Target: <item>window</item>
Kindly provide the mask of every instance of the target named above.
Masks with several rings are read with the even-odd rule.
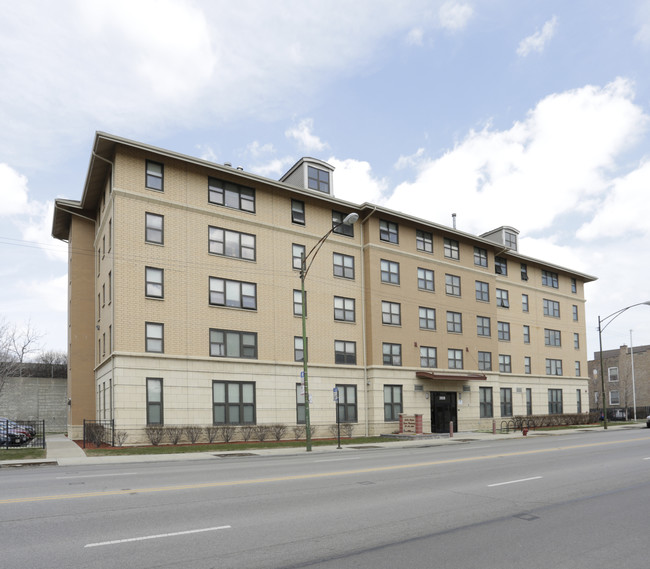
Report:
[[[213,424],[255,424],[255,382],[235,382],[213,381]]]
[[[437,367],[437,349],[434,347],[420,346],[420,367],[433,368]]]
[[[294,336],[294,361],[299,362],[304,362],[304,345],[302,336]]]
[[[341,364],[356,365],[357,362],[356,357],[356,342],[350,341],[335,340],[335,364]]]
[[[149,243],[163,244],[164,230],[164,216],[150,213],[145,213],[145,241]]]
[[[291,199],[291,219],[292,223],[301,225],[305,225],[305,204],[303,201]]]
[[[256,297],[256,284],[252,283],[223,279],[224,278],[209,277],[209,304],[214,305],[253,310],[257,310]]]
[[[512,416],[512,388],[500,388],[500,397],[501,417],[508,417]]]
[[[581,395],[581,391],[580,389],[576,389],[576,399],[577,413],[582,413]]]
[[[225,357],[251,359],[257,359],[257,333],[217,329],[210,329],[209,333],[210,347],[210,357]]]
[[[399,269],[399,263],[381,259],[380,263],[381,277],[381,282],[393,284],[399,284],[400,280]]]
[[[528,281],[528,277],[527,266],[525,263],[521,263],[520,265],[521,271],[521,280],[524,281]]]
[[[571,278],[570,282],[571,284],[571,292],[573,293],[577,293],[577,282],[575,278]]]
[[[558,288],[558,274],[553,272],[542,270],[542,285],[554,288]]]
[[[581,373],[581,368],[580,361],[575,361],[575,375],[576,377],[580,377]]]
[[[476,299],[480,301],[489,302],[489,283],[480,281],[475,281]]]
[[[573,321],[577,322],[578,320],[578,309],[577,305],[572,305],[572,315]]]
[[[524,373],[527,374],[531,374],[532,372],[531,361],[531,357],[525,355],[524,360]]]
[[[339,423],[352,422],[357,422],[357,402],[356,391],[357,389],[355,385],[336,385],[338,391],[337,414],[337,420]]]
[[[462,314],[455,312],[447,311],[447,332],[456,333],[462,333]]]
[[[401,344],[383,343],[382,345],[383,361],[383,365],[397,366],[401,366]]]
[[[455,275],[445,274],[445,287],[447,295],[457,296],[461,296],[461,284],[460,277]]]
[[[503,341],[510,341],[510,323],[506,322],[498,321],[497,326],[498,324],[498,340]]]
[[[484,371],[491,371],[492,367],[491,352],[479,351],[478,354],[478,369]]]
[[[478,266],[484,267],[488,266],[487,250],[483,248],[478,247],[474,247],[474,264]]]
[[[545,346],[561,346],[561,331],[557,330],[546,329],[544,330],[545,340]]]
[[[384,421],[398,421],[400,413],[402,412],[402,386],[396,385],[384,385]]]
[[[386,301],[382,301],[382,323],[390,325],[401,325],[401,307],[399,303],[395,303]]]
[[[559,302],[546,299],[543,299],[543,312],[544,316],[547,316],[559,318],[560,316],[560,307]]]
[[[479,400],[480,418],[492,418],[493,416],[492,391],[492,387],[479,387]]]
[[[429,253],[433,253],[433,238],[432,233],[420,230],[416,230],[416,250]]]
[[[563,414],[562,390],[560,389],[548,389],[548,414]]]
[[[448,238],[444,238],[444,257],[459,260],[459,241]]]
[[[511,360],[511,355],[499,355],[499,371],[502,373],[512,373]]]
[[[344,224],[342,223],[348,214],[332,210],[332,224],[333,232],[337,234],[353,237],[354,235],[354,228],[353,224]]]
[[[308,177],[308,188],[325,193],[330,193],[330,174],[328,171],[319,169],[309,165],[307,169]]]
[[[163,425],[163,380],[159,378],[146,378],[146,385],[147,411],[147,425]]]
[[[505,231],[505,237],[504,242],[505,240],[505,246],[512,249],[517,250],[517,234],[513,233],[514,232]]]
[[[255,261],[256,257],[256,239],[255,235],[238,232],[216,227],[209,226],[209,253],[219,255],[235,258]]]
[[[498,307],[509,308],[509,294],[508,290],[500,289],[496,288],[496,301]]]
[[[146,188],[155,190],[159,191],[163,191],[163,164],[147,160],[146,163]]]
[[[302,270],[302,259],[305,254],[305,246],[303,245],[293,243],[292,246],[292,268],[298,270]]]
[[[354,256],[351,256],[337,253],[333,253],[333,274],[336,276],[351,279],[355,278]]]
[[[395,244],[399,243],[398,238],[398,227],[397,223],[391,222],[384,220],[380,220],[379,224],[380,234],[380,240]]]
[[[448,349],[448,369],[463,369],[463,351],[459,349]]]
[[[355,322],[355,299],[335,296],[334,299],[334,319],[338,321]]]
[[[533,414],[532,407],[532,389],[530,388],[526,388],[526,409],[527,415],[531,415]]]
[[[147,352],[164,353],[164,344],[163,340],[164,336],[164,325],[160,323],[145,322],[145,351]]]
[[[491,323],[489,317],[477,316],[477,336],[484,336],[489,337],[491,334]]]
[[[500,257],[496,256],[498,257],[495,257],[495,272],[496,274],[500,274],[505,276],[508,274],[507,271],[507,259]]]
[[[529,312],[529,298],[527,294],[522,294],[522,311],[525,312]]]
[[[618,367],[609,367],[608,370],[608,381],[613,382],[618,382],[619,380],[619,372]]]
[[[293,312],[294,316],[302,316],[302,290],[293,289]],[[305,316],[306,314],[306,305],[305,307]],[[305,298],[307,293],[305,291]]]
[[[108,304],[110,304],[112,300],[112,271],[109,271],[108,276]]]
[[[164,273],[163,269],[151,267],[145,267],[145,278],[146,282],[145,291],[145,296],[153,298],[164,298],[164,284],[163,286]]]
[[[242,186],[238,184],[208,177],[208,199],[209,203],[243,211],[251,213],[255,213],[255,189]]]
[[[436,324],[435,309],[423,307],[419,307],[419,326],[421,329],[432,330],[436,330]]]
[[[304,385],[296,384],[296,398],[297,424],[306,424],[305,413],[305,406]]]
[[[418,288],[421,290],[434,291],[434,271],[432,270],[421,268],[417,268],[418,282]]]
[[[556,359],[546,359],[546,375],[555,375],[562,376],[562,360]]]
[[[579,333],[575,333],[573,334],[574,338],[574,349],[576,349],[576,350],[580,348]]]
[[[612,405],[620,405],[620,398],[619,391],[615,390],[609,392],[609,404]]]
[[[530,326],[528,325],[523,325],[523,340],[525,344],[530,344]]]

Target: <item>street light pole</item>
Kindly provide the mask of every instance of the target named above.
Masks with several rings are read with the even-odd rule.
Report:
[[[650,306],[650,301],[639,302],[619,310],[603,318],[598,315],[598,330],[599,338],[600,360],[601,386],[602,392],[601,396],[603,404],[603,416],[604,420],[603,423],[604,429],[607,429],[607,412],[604,373],[602,341],[602,331],[614,320],[624,312],[631,308],[642,305],[646,305]],[[604,326],[603,325],[604,322],[608,322]]]
[[[323,244],[333,231],[342,225],[352,225],[358,220],[359,216],[355,213],[351,213],[344,218],[341,222],[335,225],[323,236],[322,236],[307,254],[301,253],[301,262],[300,277],[301,281],[302,325],[303,363],[304,398],[305,402],[306,450],[309,453],[312,449],[310,413],[308,370],[308,353],[306,327],[306,303],[305,280],[312,263]]]

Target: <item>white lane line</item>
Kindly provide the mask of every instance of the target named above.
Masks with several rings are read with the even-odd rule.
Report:
[[[138,474],[135,472],[129,472],[125,473],[107,473],[103,474],[83,475],[78,475],[64,476],[56,477],[56,479],[61,480],[71,479],[86,478],[103,477],[118,476],[133,475]]]
[[[177,532],[146,536],[137,537],[125,539],[94,543],[86,544],[84,548],[96,547],[100,546],[126,543],[133,542],[170,537],[206,532],[224,529],[231,529],[230,524],[225,526],[222,526]]]
[[[323,459],[312,461],[316,463],[326,462],[347,461],[354,460],[358,460],[362,457],[350,457],[348,458],[327,459]]]
[[[541,476],[537,476],[535,477],[527,478],[498,483],[488,485],[488,487],[493,487],[511,484],[522,482],[530,481],[539,479],[543,478]]]

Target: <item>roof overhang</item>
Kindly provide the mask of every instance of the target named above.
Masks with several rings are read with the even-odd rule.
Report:
[[[419,379],[434,380],[457,381],[464,381],[487,380],[487,376],[484,374],[469,373],[461,374],[450,374],[435,372],[418,371],[415,376]]]

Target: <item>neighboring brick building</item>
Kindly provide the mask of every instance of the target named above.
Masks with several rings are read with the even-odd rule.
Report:
[[[513,415],[588,412],[584,285],[594,277],[519,254],[517,229],[502,227],[479,237],[368,203],[358,205],[332,197],[333,168],[320,160],[303,157],[280,181],[102,133],[97,133],[81,201],[56,200],[52,236],[69,242],[69,357],[70,435],[78,436],[83,419],[114,418],[117,427],[137,434],[148,424],[283,423],[290,426],[305,420],[300,390],[302,347],[299,259],[350,212],[360,216],[356,225],[339,227],[324,243],[306,279],[308,337],[312,426],[330,426],[337,418],[331,390],[339,385],[338,413],[343,421],[356,423],[355,434],[389,433],[397,428],[399,413],[422,414],[425,431],[446,432],[451,421],[462,430],[491,427],[492,421]]]
[[[633,384],[636,391],[637,418],[645,418],[650,412],[650,345],[640,346],[634,346],[632,350],[626,345],[622,345],[618,350],[603,350],[603,366],[605,374],[605,388],[607,396],[608,417],[616,417],[616,410],[626,410],[629,418],[633,418]],[[590,385],[590,395],[589,404],[592,409],[602,409],[601,397],[602,387],[600,371],[600,352],[594,352],[594,359],[588,362]],[[632,360],[634,364],[634,383],[632,371]]]

